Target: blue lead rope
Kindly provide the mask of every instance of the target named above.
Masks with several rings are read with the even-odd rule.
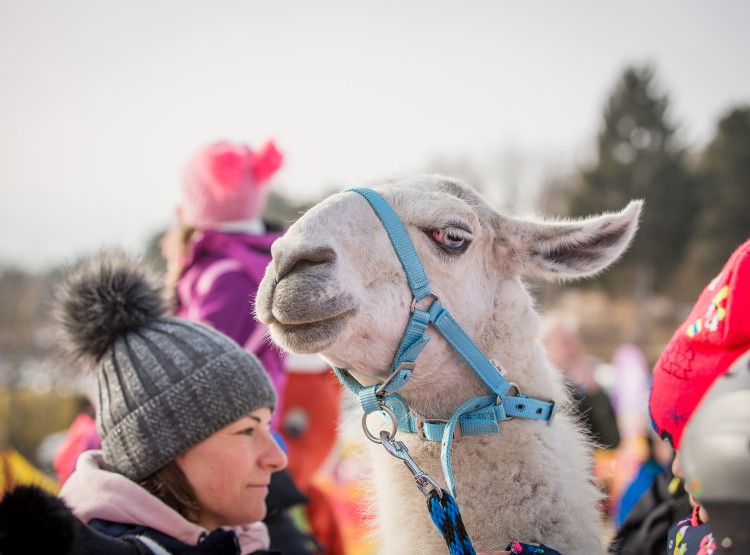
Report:
[[[388,431],[382,430],[380,434],[380,442],[389,454],[402,461],[412,474],[419,489],[427,498],[427,508],[432,520],[441,533],[452,555],[476,555],[464,526],[459,509],[453,497],[446,491],[441,489],[435,481],[423,472],[409,454],[408,448],[403,442],[395,440]]]
[[[477,555],[465,529],[457,504],[451,495],[443,489],[440,497],[435,491],[431,492],[427,500],[428,511],[433,522],[440,531],[449,549],[450,555]]]

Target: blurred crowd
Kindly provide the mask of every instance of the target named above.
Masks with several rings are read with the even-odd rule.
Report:
[[[159,287],[167,292],[166,313],[152,315],[147,294],[137,298],[139,316],[133,322],[110,329],[100,320],[84,321],[86,307],[62,306],[71,343],[101,364],[96,396],[81,403],[76,417],[54,452],[54,481],[6,445],[0,459],[0,485],[5,493],[22,484],[35,484],[52,493],[59,493],[76,515],[89,514],[96,536],[71,527],[90,546],[107,545],[101,537],[128,538],[135,533],[179,551],[190,542],[171,529],[151,534],[149,523],[117,520],[111,511],[91,509],[90,492],[80,482],[103,471],[97,458],[82,453],[102,453],[117,472],[164,500],[166,489],[176,501],[170,505],[187,523],[204,525],[197,541],[208,554],[210,545],[221,546],[227,538],[213,534],[206,519],[192,517],[191,507],[163,476],[152,485],[152,471],[173,462],[188,475],[195,468],[180,458],[239,421],[238,414],[224,414],[244,387],[237,384],[236,368],[250,368],[252,400],[244,412],[258,415],[251,427],[255,438],[267,431],[274,442],[263,454],[269,478],[262,508],[252,518],[264,522],[268,537],[253,536],[252,553],[367,555],[376,549],[366,534],[371,524],[363,509],[367,492],[359,484],[360,472],[352,449],[336,435],[346,401],[329,367],[318,356],[287,356],[269,341],[266,329],[249,315],[256,292],[271,257],[271,244],[285,232],[283,224],[263,219],[272,178],[284,159],[271,141],[257,149],[229,142],[213,143],[199,150],[186,164],[175,225],[164,236],[161,245],[168,272]],[[621,554],[750,553],[741,515],[749,506],[750,453],[747,449],[750,328],[747,318],[750,286],[750,241],[741,245],[709,284],[652,369],[636,344],[622,343],[605,362],[588,355],[576,320],[552,313],[544,319],[542,341],[552,364],[560,370],[570,390],[570,405],[596,446],[593,478],[606,495],[600,511],[610,524],[610,552]],[[188,349],[200,350],[209,341],[219,356],[234,357],[225,379],[212,382],[212,389],[230,400],[204,410],[196,392],[202,391],[201,373],[205,371],[196,357],[187,368],[178,364]],[[18,508],[37,503],[59,516],[67,509],[42,496],[33,501],[8,493],[0,508],[0,523],[21,530]],[[197,414],[208,425],[209,435],[176,438],[166,432],[157,437],[150,426],[177,427]],[[138,372],[156,367],[174,369],[193,385],[192,396],[164,380],[149,382]],[[174,441],[180,446],[167,460],[152,461],[161,446]],[[124,454],[133,442],[143,441],[150,449],[137,457]],[[96,276],[73,285],[90,287],[109,267],[100,261]],[[14,554],[12,540],[0,533],[0,552]],[[135,422],[130,429],[115,425],[117,414]],[[169,330],[169,340],[152,335],[159,326]],[[172,399],[162,414],[154,408],[166,397]],[[129,552],[124,544],[111,545],[112,552]],[[241,544],[250,532],[245,529],[235,533]],[[130,334],[138,334],[144,343],[138,348]],[[184,328],[171,316],[193,323]],[[123,280],[135,279],[123,269]]]

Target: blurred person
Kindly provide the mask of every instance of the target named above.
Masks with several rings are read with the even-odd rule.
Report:
[[[649,433],[650,425],[648,417],[648,394],[651,370],[642,351],[636,344],[624,343],[615,348],[610,366],[613,370],[613,386],[610,391],[610,397],[620,433],[620,441],[616,455],[616,468],[613,475],[612,490],[613,503],[618,506],[622,505],[622,497],[629,486],[634,482],[644,487],[648,486],[644,479],[655,477],[655,472],[669,463],[671,456],[668,448],[662,448],[659,439],[655,443]],[[658,455],[664,451],[670,459],[659,462]]]
[[[648,420],[647,411],[650,376],[650,368],[642,351],[637,345],[630,343],[623,343],[616,348],[612,356],[612,367],[614,371],[614,386],[610,394],[610,399],[617,419],[621,442],[625,443],[632,441],[645,443],[648,436]]]
[[[542,341],[550,360],[563,374],[570,388],[575,403],[574,407],[590,436],[601,449],[614,449],[621,442],[615,414],[607,392],[602,389],[596,381],[595,374],[597,365],[596,360],[586,355],[576,326],[574,322],[553,318],[545,322],[542,337]]]
[[[734,251],[717,277],[708,284],[699,297],[689,316],[677,330],[657,362],[654,369],[649,406],[653,424],[658,436],[674,448],[676,453],[672,468],[676,476],[682,476],[682,441],[685,428],[704,394],[718,378],[726,373],[736,360],[750,348],[750,320],[747,316],[750,309],[750,239]],[[700,502],[700,495],[691,481],[685,481],[685,488],[694,507],[692,515],[676,523],[669,531],[667,552],[683,555],[710,555],[717,551],[716,542],[711,530],[706,509]],[[728,406],[727,410],[738,410],[736,406]]]
[[[266,331],[253,317],[252,308],[259,284],[271,259],[270,248],[274,240],[282,235],[279,229],[271,230],[262,217],[270,188],[269,181],[282,164],[283,158],[271,140],[259,150],[253,150],[246,145],[221,141],[206,146],[192,156],[183,172],[180,203],[177,209],[178,224],[167,233],[162,244],[168,271],[168,289],[173,299],[175,316],[210,324],[258,356],[271,378],[277,393],[284,392],[286,377],[283,367],[284,354],[265,339]],[[277,429],[278,415],[273,421]],[[280,401],[278,414],[284,405]]]
[[[102,450],[83,453],[57,499],[32,488],[14,490],[0,502],[0,551],[5,555],[21,553],[201,553],[242,555],[268,552],[270,534],[261,520],[266,512],[265,499],[272,474],[286,467],[286,457],[270,431],[270,419],[276,403],[275,391],[259,360],[229,338],[208,326],[165,315],[162,290],[138,262],[120,253],[111,253],[84,261],[66,276],[55,300],[63,345],[74,357],[95,369],[98,380],[97,427],[102,438]]]
[[[337,431],[340,419],[342,386],[333,376],[331,370],[325,361],[317,355],[306,355],[290,354],[284,362],[288,377],[285,393],[285,405],[281,420],[281,427],[289,458],[289,470],[299,488],[309,499],[300,517],[321,545],[322,553],[329,555],[345,555],[346,551],[343,537],[346,515],[337,510],[336,491],[331,482],[332,472],[327,466],[337,454]],[[365,517],[359,513],[356,518],[361,522]]]
[[[180,203],[177,209],[178,225],[167,233],[162,245],[167,265],[167,281],[175,315],[212,326],[230,337],[259,358],[270,377],[277,393],[277,408],[271,422],[275,433],[283,433],[280,423],[284,410],[284,397],[288,376],[284,366],[285,354],[267,339],[267,329],[255,320],[252,310],[258,286],[271,259],[271,245],[282,234],[280,229],[263,220],[271,178],[282,165],[283,157],[271,140],[258,150],[243,144],[221,141],[202,147],[190,158],[183,172]],[[269,511],[266,519],[271,535],[272,545],[292,555],[304,555],[323,552],[321,546],[295,524],[289,512],[293,507],[308,503],[308,498],[301,492],[287,470],[274,474],[267,502]]]
[[[620,434],[620,442],[616,455],[615,469],[613,473],[611,496],[613,505],[615,526],[619,528],[640,497],[649,489],[656,478],[670,466],[672,457],[672,449],[659,440],[651,429],[648,417],[648,395],[651,370],[642,351],[637,345],[630,343],[623,343],[616,348],[612,356],[613,384],[610,395]]]
[[[62,486],[74,470],[77,459],[80,454],[86,451],[97,449],[101,446],[101,440],[96,430],[95,413],[94,407],[90,400],[84,397],[80,401],[78,414],[69,428],[62,442],[56,451],[53,460],[53,468],[57,476],[59,485]]]
[[[594,474],[597,485],[607,494],[601,502],[601,511],[608,516],[613,511],[612,500],[614,477],[614,464],[615,450],[620,442],[620,437],[615,414],[607,392],[599,384],[596,379],[597,361],[585,354],[577,327],[573,321],[553,317],[545,321],[542,332],[542,342],[553,365],[561,371],[568,387],[573,401],[572,412],[578,415],[590,438],[594,440],[596,448],[594,455]]]
[[[55,494],[58,490],[57,483],[35,466],[24,457],[4,439],[0,438],[0,497],[6,493],[21,485],[33,485]]]
[[[731,554],[750,553],[750,529],[747,524],[750,513],[750,397],[750,351],[746,351],[721,378],[717,379],[703,398],[685,427],[683,435],[681,455],[675,462],[694,496],[704,511],[700,514],[703,522],[709,523],[716,545],[717,554]]]
[[[640,499],[652,486],[659,476],[666,472],[671,466],[673,455],[673,451],[667,444],[663,442],[651,431],[647,431],[644,435],[646,444],[646,458],[638,465],[635,475],[625,486],[622,494],[616,502],[615,525],[618,529],[622,527],[625,521]]]
[[[684,488],[682,479],[672,475],[671,460],[662,473],[658,473],[647,489],[643,492],[624,518],[609,546],[609,553],[620,555],[664,555],[669,530],[674,522],[691,511],[688,495]]]

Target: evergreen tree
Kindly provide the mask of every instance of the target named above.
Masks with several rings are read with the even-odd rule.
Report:
[[[580,187],[571,197],[571,213],[576,216],[623,208],[631,198],[645,198],[645,207],[634,243],[619,264],[604,277],[604,282],[613,291],[632,294],[634,286],[638,297],[646,297],[655,290],[668,290],[674,272],[685,253],[697,208],[694,190],[696,181],[687,167],[685,150],[679,145],[675,135],[676,128],[668,119],[669,98],[656,89],[652,67],[626,68],[609,100],[603,115],[604,124],[598,138],[598,159],[594,166],[582,170]]]
[[[699,174],[701,178],[701,203],[703,208],[696,226],[695,239],[683,269],[684,283],[698,293],[701,284],[707,283],[721,268],[723,264],[735,248],[750,237],[750,107],[746,106],[732,109],[720,120],[716,134],[705,150],[699,162]]]

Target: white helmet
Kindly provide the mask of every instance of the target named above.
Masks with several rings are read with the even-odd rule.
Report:
[[[682,440],[681,450],[683,471],[686,483],[691,485],[695,496],[707,510],[710,518],[710,526],[721,554],[750,554],[750,526],[747,519],[750,514],[750,350],[737,359],[723,376],[717,379],[702,399],[686,426]]]

